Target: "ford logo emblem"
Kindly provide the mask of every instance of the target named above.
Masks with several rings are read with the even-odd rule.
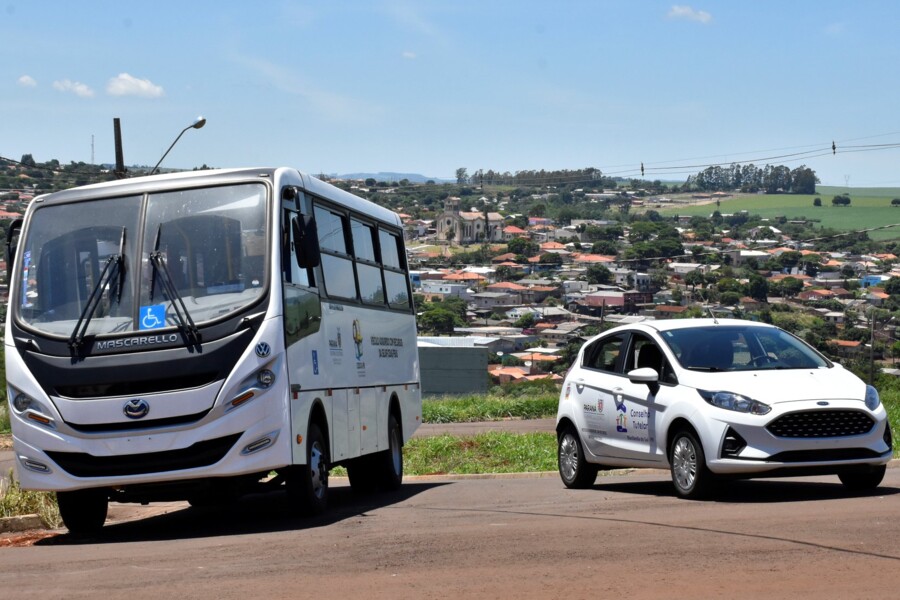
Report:
[[[817,405],[822,406],[828,406],[829,404],[829,402],[825,401],[819,401],[818,400]]]
[[[140,399],[132,399],[123,406],[123,412],[125,416],[131,419],[140,419],[146,416],[150,410],[150,405],[146,400]]]
[[[269,356],[271,349],[268,343],[264,342],[259,342],[256,346],[255,350],[257,355],[262,358]]]

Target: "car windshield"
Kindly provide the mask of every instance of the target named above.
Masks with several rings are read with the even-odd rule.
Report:
[[[244,184],[46,205],[35,210],[24,238],[22,260],[18,273],[22,280],[21,295],[14,303],[18,319],[38,331],[69,337],[81,326],[85,335],[139,331],[182,325],[177,314],[181,301],[195,324],[217,319],[252,304],[262,296],[265,288],[266,188],[260,184]],[[116,260],[116,277],[104,276],[104,267]],[[160,263],[167,269],[167,287],[159,281]]]
[[[723,326],[693,327],[662,332],[661,336],[683,367],[692,370],[708,372],[789,369],[827,368],[830,364],[819,353],[797,338],[778,328],[747,325],[749,326]]]

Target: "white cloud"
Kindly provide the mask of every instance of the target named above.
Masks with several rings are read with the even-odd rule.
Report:
[[[63,80],[53,81],[53,88],[62,92],[70,92],[82,98],[89,98],[94,96],[94,92],[88,85],[78,82],[74,82],[67,79]]]
[[[36,87],[37,83],[35,79],[28,75],[22,75],[17,81],[18,85],[22,87]]]
[[[110,79],[106,86],[106,91],[109,95],[118,96],[137,96],[147,98],[157,98],[165,95],[164,89],[160,86],[154,84],[149,80],[136,78],[127,73],[122,73],[117,76]]]
[[[686,20],[698,22],[704,24],[709,24],[712,20],[712,15],[706,11],[698,10],[686,5],[673,5],[668,14],[667,13],[668,18],[673,19]]]
[[[402,57],[406,59],[413,60],[417,58],[417,57],[416,53],[409,51],[405,51],[402,53]]]

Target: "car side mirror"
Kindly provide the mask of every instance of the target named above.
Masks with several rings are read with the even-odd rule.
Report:
[[[646,384],[654,395],[656,394],[659,388],[659,375],[655,369],[648,367],[642,367],[628,372],[627,375],[629,379],[632,383],[640,384],[641,383]]]

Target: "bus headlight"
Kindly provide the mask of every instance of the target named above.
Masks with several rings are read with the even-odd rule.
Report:
[[[24,393],[19,392],[14,396],[12,404],[14,408],[17,412],[22,413],[31,408],[40,408],[35,401]]]
[[[50,414],[39,401],[20,391],[10,388],[11,404],[16,413],[20,415],[24,418],[29,419],[42,425],[55,428],[54,420],[48,416]]]

